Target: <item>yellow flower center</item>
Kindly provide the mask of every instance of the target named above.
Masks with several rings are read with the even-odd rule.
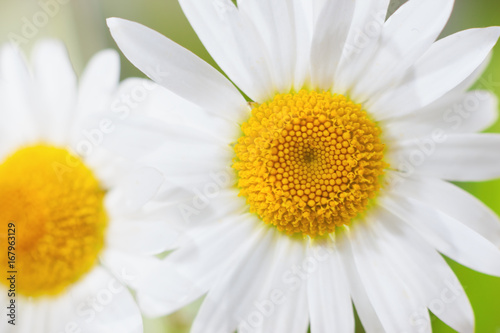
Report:
[[[370,119],[359,104],[355,104],[345,96],[303,90],[298,93],[279,94],[270,102],[255,106],[248,121],[241,126],[243,133],[234,148],[236,155],[233,166],[237,172],[240,195],[245,196],[251,212],[257,214],[261,220],[288,234],[300,233],[314,237],[334,232],[336,227],[349,224],[353,218],[367,209],[370,199],[375,197],[380,188],[380,177],[387,165],[383,160],[384,145],[380,141],[381,129]]]
[[[0,166],[0,236],[2,255],[0,261],[3,274],[14,270],[16,293],[30,297],[57,295],[90,271],[97,263],[98,255],[104,244],[104,233],[107,223],[107,217],[103,204],[104,192],[92,172],[79,159],[64,149],[42,145],[37,145],[21,149],[6,159]],[[3,277],[0,282],[10,288],[11,281]]]

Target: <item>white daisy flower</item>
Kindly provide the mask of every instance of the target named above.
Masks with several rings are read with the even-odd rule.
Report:
[[[431,332],[429,310],[458,332],[474,332],[473,312],[465,292],[440,253],[479,272],[500,276],[500,220],[484,204],[447,181],[480,181],[500,177],[500,135],[476,134],[491,125],[497,117],[497,98],[484,90],[467,91],[480,75],[500,34],[500,27],[467,30],[436,41],[452,12],[453,0],[409,0],[386,20],[389,0],[327,1],[275,0],[239,0],[236,6],[231,0],[180,0],[181,6],[204,45],[228,77],[253,102],[249,103],[227,78],[188,51],[159,34],[139,24],[115,18],[108,20],[112,35],[128,59],[158,83],[169,89],[184,113],[184,122],[165,109],[157,111],[150,129],[170,137],[147,161],[162,171],[171,186],[193,191],[193,197],[167,195],[172,202],[169,218],[189,222],[191,240],[165,258],[150,279],[143,280],[138,291],[139,304],[149,316],[167,314],[207,294],[191,332],[308,332],[354,332],[353,305],[367,332]]]
[[[123,108],[122,97],[126,97],[131,88],[143,81],[130,80],[119,85],[119,57],[115,51],[102,51],[92,59],[78,83],[64,46],[60,42],[48,40],[35,45],[31,71],[19,50],[9,45],[0,49],[0,215],[1,224],[0,237],[2,278],[0,282],[0,303],[3,309],[0,332],[58,332],[143,332],[140,312],[126,285],[133,284],[140,274],[143,266],[153,260],[148,256],[165,251],[166,247],[165,239],[172,234],[153,209],[146,209],[163,181],[162,175],[154,169],[138,166],[121,158],[105,153],[100,146],[106,135],[112,133],[115,126],[111,120],[99,115],[108,110],[119,112]],[[85,120],[93,113],[98,120],[97,127],[89,127],[90,121]],[[138,110],[143,107],[136,102]]]

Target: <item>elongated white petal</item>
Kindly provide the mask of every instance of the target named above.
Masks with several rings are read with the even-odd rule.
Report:
[[[475,134],[449,135],[441,133],[429,137],[399,142],[394,147],[393,153],[395,160],[393,167],[400,169],[410,169],[418,175],[430,176],[453,181],[482,181],[500,177],[500,154],[496,153],[500,150],[500,135],[494,134]]]
[[[251,19],[247,14],[238,10],[231,0],[181,0],[180,3],[185,14],[199,37],[213,58],[237,86],[256,102],[262,102],[272,97],[275,92],[273,79],[271,73],[269,56],[266,52],[266,46]]]
[[[438,179],[433,179],[425,177],[420,177],[416,178],[409,178],[404,181],[397,188],[398,194],[402,196],[409,197],[431,206],[440,211],[452,217],[481,235],[500,248],[500,220],[496,214],[483,203],[467,192],[452,184]]]
[[[118,86],[120,75],[120,61],[118,53],[113,50],[106,50],[98,53],[90,60],[81,77],[78,97],[77,116],[81,116],[90,113],[107,111],[109,100],[114,93]]]
[[[77,94],[77,83],[75,74],[65,47],[63,44],[57,41],[48,40],[38,43],[33,50],[33,59],[35,78],[39,95],[42,102],[41,110],[44,123],[42,127],[44,131],[44,137],[51,142],[59,144],[67,144],[69,139],[68,133],[70,126],[70,122],[74,116]]]
[[[155,199],[158,200],[163,200],[168,203],[161,208],[161,215],[165,220],[172,221],[177,221],[182,225],[189,227],[184,231],[190,234],[198,232],[198,227],[212,227],[221,221],[236,217],[248,211],[245,199],[238,197],[239,190],[236,188],[230,188],[226,189],[222,188],[215,192],[205,191],[208,189],[203,187],[186,190],[181,188],[171,188],[167,187],[161,189]],[[215,179],[211,184],[217,184]]]
[[[125,252],[138,254],[149,255],[159,254],[167,250],[171,250],[175,247],[180,236],[179,232],[173,226],[169,225],[168,221],[155,221],[142,220],[138,221],[113,221],[109,227],[107,233],[107,247]]]
[[[234,172],[231,168],[234,152],[228,147],[221,147],[220,145],[176,143],[166,143],[153,154],[144,159],[144,163],[151,165],[160,170],[163,174],[167,175],[165,179],[171,183],[188,189],[197,188],[207,188],[209,192],[219,191],[219,190],[233,186],[236,182],[236,176]]]
[[[177,144],[177,151],[181,154],[184,146],[199,146],[196,151],[183,152],[185,154],[190,154],[195,158],[199,150],[202,150],[202,146],[210,146],[214,150],[230,150],[229,143],[221,142],[208,131],[202,131],[192,126],[176,123],[169,123],[163,122],[147,117],[132,115],[123,120],[112,116],[108,118],[112,124],[113,130],[104,136],[102,142],[103,146],[113,151],[114,153],[132,160],[139,160],[151,153],[156,152],[160,149],[168,149],[167,146],[171,147]],[[97,122],[100,119],[96,118],[96,123],[93,125],[89,123],[88,127],[91,128],[98,126]],[[161,160],[161,155],[156,157]],[[168,158],[166,155],[162,158]]]
[[[417,61],[435,41],[441,32],[449,18],[453,7],[454,0],[435,1],[431,0],[411,0],[402,5],[387,21],[383,26],[382,33],[378,42],[378,51],[365,72],[360,78],[352,93],[353,98],[360,102],[382,91],[391,85],[395,85],[404,75],[407,69]]]
[[[79,330],[83,332],[90,332],[103,333],[116,331],[130,333],[142,333],[142,319],[138,308],[132,296],[126,287],[101,267],[97,267],[63,295],[59,297],[37,301],[31,300],[34,313],[25,313],[36,327],[32,327],[31,332],[41,332],[45,333],[60,332],[71,330]],[[41,314],[43,321],[38,318]],[[23,311],[28,310],[23,306]]]
[[[316,24],[312,43],[311,56],[311,78],[313,86],[321,89],[328,90],[333,86],[335,76],[343,51],[348,34],[355,8],[355,1],[332,0],[327,2],[323,8]]]
[[[308,282],[308,292],[309,314],[311,318],[311,331],[319,333],[334,332],[354,332],[354,319],[353,308],[350,295],[349,282],[344,268],[339,257],[338,249],[331,245],[316,245],[309,249],[308,258],[315,258],[318,263],[317,269],[311,273]]]
[[[436,131],[440,131],[451,134],[480,132],[493,125],[498,118],[498,99],[495,94],[487,91],[475,90],[453,98],[445,98],[434,103],[423,109],[407,115],[400,117],[388,119],[386,123],[386,128],[396,140],[402,140],[430,136]]]
[[[275,0],[277,1],[255,0],[238,1],[238,8],[241,16],[245,16],[250,18],[256,30],[261,37],[266,50],[268,52],[270,64],[269,69],[272,73],[274,84],[274,90],[281,92],[288,92],[292,87],[294,79],[295,66],[297,61],[297,50],[298,52],[296,37],[302,35],[297,32],[295,10],[299,5],[299,1]]]
[[[307,278],[315,269],[310,263],[314,263],[314,258],[305,258],[305,251],[302,242],[284,237],[276,230],[271,230],[274,234],[274,245],[268,254],[272,258],[267,272],[268,278],[268,283],[264,284],[259,292],[253,295],[254,300],[247,311],[239,325],[238,331],[242,332],[249,327],[260,333],[271,332],[291,332],[302,333],[306,331],[309,323],[309,318],[307,308]],[[255,320],[259,312],[263,318],[261,322]],[[301,273],[296,272],[301,269]]]
[[[127,212],[129,214],[138,210],[153,198],[164,181],[163,175],[156,169],[149,167],[144,167],[134,171],[121,181],[106,198],[108,210],[114,217],[126,216]]]
[[[487,78],[482,78],[485,71],[491,62],[493,51],[491,51],[488,55],[484,60],[481,65],[476,68],[467,78],[442,97],[444,98],[448,98],[452,99],[458,97],[456,96],[462,95],[469,90],[470,90],[473,85],[479,80],[479,89],[487,89],[485,90],[491,89],[492,82],[489,82]]]
[[[5,321],[0,321],[0,330],[3,332],[11,333],[12,332],[15,330],[14,325],[10,325],[7,320],[3,320]],[[3,293],[1,294],[0,295],[0,302],[3,302],[3,304],[6,304],[10,301],[8,297],[7,293]],[[20,332],[19,326],[17,326],[17,328]]]
[[[1,104],[0,113],[3,120],[0,124],[0,136],[1,140],[0,149],[0,156],[2,157],[13,152],[17,147],[31,143],[40,140],[40,131],[36,125],[37,120],[37,105],[39,105],[38,95],[36,95],[36,88],[24,57],[20,50],[10,45],[6,45],[1,49],[0,58],[0,66]]]
[[[430,206],[410,198],[398,197],[397,202],[391,199],[385,199],[382,204],[394,214],[409,224],[418,232],[433,246],[442,253],[456,261],[475,270],[491,275],[500,276],[500,249],[488,241],[488,240],[455,219],[437,210]]]
[[[152,79],[169,90],[218,116],[239,123],[247,110],[246,102],[233,85],[220,73],[192,53],[158,33],[140,24],[122,19],[112,18],[107,21],[114,39],[129,60]]]
[[[365,287],[366,293],[382,325],[387,332],[418,332],[418,328],[411,325],[410,319],[423,305],[415,299],[408,296],[411,292],[407,284],[402,280],[396,267],[393,267],[388,261],[385,254],[386,246],[374,233],[371,229],[369,220],[368,222],[366,226],[358,225],[355,232],[348,234],[351,251],[358,271],[360,280]],[[375,219],[378,217],[371,217]]]
[[[116,279],[124,285],[133,289],[137,289],[140,288],[145,279],[153,274],[160,264],[161,260],[153,256],[134,253],[129,253],[116,249],[106,248],[100,256],[100,261],[103,267],[110,271]]]
[[[375,222],[374,229],[380,238],[380,242],[387,250],[385,256],[391,263],[393,267],[397,267],[401,277],[409,287],[409,297],[418,300],[423,306],[413,313],[409,319],[411,325],[421,332],[431,332],[431,326],[427,308],[428,308],[443,321],[460,332],[472,332],[474,325],[474,315],[470,303],[460,282],[442,257],[432,248],[415,232],[397,217],[388,212],[382,211],[381,219]]]
[[[227,218],[218,225],[204,230],[196,235],[191,242],[187,243],[167,257],[150,275],[142,280],[138,290],[138,297],[142,310],[149,315],[155,316],[167,314],[178,309],[200,297],[211,288],[230,265],[241,255],[243,250],[255,243],[261,237],[252,232],[253,225],[249,222],[247,217],[230,221],[234,218]],[[157,279],[158,275],[170,280]]]
[[[196,318],[191,329],[193,333],[212,331],[224,332],[229,333],[234,331],[238,325],[242,317],[244,318],[251,309],[254,301],[259,301],[254,299],[254,295],[258,294],[270,279],[269,272],[271,270],[272,256],[268,255],[273,248],[273,232],[268,229],[262,229],[260,234],[253,238],[244,251],[232,267],[227,270],[223,276],[219,276],[217,283],[208,293]]]
[[[141,146],[141,152],[146,148],[152,149],[160,144],[157,135],[155,145],[149,142],[146,144],[138,138],[134,140],[135,133],[131,130],[121,137],[121,122],[129,121],[137,114],[147,113],[148,109],[153,108],[161,110],[164,106],[151,101],[153,93],[159,90],[166,91],[166,89],[146,79],[130,78],[113,88],[113,74],[109,72],[107,82],[96,83],[89,82],[85,84],[89,87],[82,86],[82,93],[92,100],[78,105],[79,118],[75,120],[71,142],[72,149],[90,159],[101,146],[109,146],[116,140],[123,140],[121,145],[117,143],[118,149],[112,153],[118,154],[122,151],[130,152],[126,157],[133,155],[132,160],[137,160],[133,154],[138,150],[137,146]],[[112,53],[104,54],[96,59],[95,70],[113,60]],[[92,90],[94,85],[101,87],[103,91]],[[92,73],[88,73],[87,81],[91,79]],[[86,107],[94,107],[98,109],[91,109]],[[108,85],[106,89],[103,85]]]
[[[101,268],[99,268],[92,279],[86,279],[85,283],[77,290],[72,298],[71,308],[81,311],[76,313],[82,315],[78,318],[81,322],[82,331],[86,331],[100,333],[114,332],[137,333],[142,333],[143,329],[142,320],[139,309],[128,289],[117,280],[117,278],[112,276]],[[96,311],[93,307],[95,301],[99,307],[100,311]]]
[[[352,89],[355,84],[362,76],[366,67],[371,61],[378,46],[378,42],[387,13],[390,0],[360,0],[355,2],[355,8],[349,33],[344,48],[341,60],[335,78],[335,90],[339,93],[345,93]]]
[[[310,72],[311,68],[310,57],[310,53],[314,31],[319,14],[323,7],[326,0],[310,1],[294,0],[294,13],[296,36],[295,34],[296,44],[296,62],[294,72],[294,79],[293,86],[296,91],[305,86],[310,80]]]
[[[276,306],[276,313],[269,317],[265,318],[260,330],[257,329],[254,331],[263,333],[268,332],[280,332],[301,333],[306,332],[309,325],[309,316],[307,310],[307,294],[305,285],[301,285],[298,290],[290,293],[284,304]]]
[[[135,122],[134,117],[127,117],[126,104],[126,96],[135,95],[142,97],[142,91],[146,91],[147,98],[139,98],[137,109],[131,109],[129,114],[137,116],[144,115],[151,118],[157,123],[160,121],[169,124],[178,125],[207,134],[205,141],[211,141],[215,138],[224,144],[228,144],[234,142],[239,135],[240,125],[207,112],[202,108],[178,96],[164,88],[147,80],[135,79],[129,79],[124,81],[120,87],[120,91],[114,99],[120,102],[115,105],[113,110],[122,119],[130,119],[130,123]]]
[[[360,273],[357,268],[349,239],[344,233],[349,233],[352,231],[347,228],[342,228],[342,233],[338,239],[338,250],[349,281],[349,286],[352,299],[364,328],[367,333],[372,333],[383,332],[384,330],[382,323],[377,314],[374,307],[368,296],[366,287],[361,280]]]
[[[402,83],[395,89],[387,91],[376,101],[371,102],[366,105],[368,109],[377,114],[377,119],[381,120],[389,117],[408,113],[430,104],[457,86],[469,77],[483,62],[487,57],[500,36],[500,26],[480,29],[471,29],[460,32],[442,39],[433,44],[429,50],[421,57],[415,65],[411,67]]]
[[[51,332],[47,328],[48,324],[47,317],[52,314],[49,302],[36,302],[24,297],[20,297],[16,299],[18,308],[23,310],[23,317],[18,316],[16,319],[16,325],[11,325],[5,320],[5,324],[6,328],[5,332],[10,333],[16,333],[20,332],[25,333],[29,333],[35,331],[40,327],[44,328],[43,333],[47,333]],[[10,303],[10,298],[6,300]]]

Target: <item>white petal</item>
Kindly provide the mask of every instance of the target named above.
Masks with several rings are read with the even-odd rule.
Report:
[[[180,3],[185,14],[199,37],[213,58],[234,83],[253,100],[257,102],[263,102],[271,98],[275,92],[273,79],[271,74],[270,65],[265,43],[257,31],[250,17],[245,13],[238,10],[231,0],[181,0]]]
[[[397,202],[393,199],[386,198],[380,203],[387,209],[410,225],[428,241],[432,246],[445,255],[462,264],[480,272],[491,275],[500,276],[500,249],[488,241],[488,240],[455,219],[437,210],[430,206],[410,198],[398,197]]]
[[[221,118],[210,115],[195,105],[184,100],[165,89],[148,80],[138,79],[127,79],[120,86],[110,106],[110,112],[105,114],[99,113],[87,117],[79,124],[81,128],[73,140],[73,146],[76,151],[82,150],[82,141],[95,146],[103,145],[117,155],[133,160],[139,159],[165,144],[173,145],[178,142],[177,149],[182,149],[180,144],[187,140],[191,144],[217,144],[229,148],[229,144],[235,141],[241,130],[239,126]]]
[[[454,185],[442,180],[423,177],[417,178],[406,178],[397,188],[397,193],[403,196],[412,198],[431,206],[455,219],[473,230],[500,248],[500,220],[496,214],[482,202],[467,192]]]
[[[202,187],[191,189],[187,191],[177,188],[162,188],[155,200],[162,200],[169,205],[164,206],[161,211],[164,219],[168,221],[178,221],[189,227],[185,232],[191,233],[191,230],[195,231],[197,227],[213,226],[223,220],[234,218],[248,211],[248,208],[244,198],[238,196],[239,192],[238,188],[224,188],[220,187],[215,191],[218,180],[214,179],[207,187]]]
[[[182,307],[200,297],[210,289],[220,277],[221,273],[225,274],[226,270],[235,259],[239,257],[241,252],[255,242],[252,229],[253,225],[248,222],[248,217],[235,218],[229,216],[218,225],[207,228],[189,243],[185,244],[166,258],[150,275],[142,280],[138,287],[138,299],[142,310],[149,315],[156,316],[170,313]]]
[[[262,284],[259,292],[253,294],[254,300],[245,315],[241,314],[242,320],[238,326],[238,333],[247,330],[264,333],[269,332],[281,332],[302,333],[306,332],[309,322],[309,316],[307,302],[307,287],[310,276],[317,273],[315,256],[305,258],[306,251],[304,241],[290,238],[275,230],[271,230],[274,234],[274,247],[268,254],[272,259],[267,270],[263,274],[268,276],[268,283]],[[262,320],[259,319],[262,314]]]
[[[162,173],[155,169],[150,167],[142,167],[129,174],[120,182],[116,186],[111,193],[108,194],[106,200],[106,205],[110,214],[115,218],[125,214],[137,211],[153,198],[158,191],[164,180]]]
[[[450,97],[452,98],[461,95],[471,89],[472,86],[480,79],[480,84],[478,89],[491,90],[493,86],[491,80],[489,83],[485,78],[481,78],[488,67],[492,58],[493,52],[492,50],[484,60],[481,65],[476,68],[469,77],[468,77],[444,96],[445,97]]]
[[[208,192],[211,197],[222,189],[235,185],[236,175],[231,167],[234,151],[229,145],[215,144],[206,133],[202,133],[186,126],[178,124],[153,124],[151,119],[133,117],[126,122],[117,123],[114,132],[106,137],[103,146],[125,159],[138,160],[140,165],[147,165],[157,169],[163,174],[168,186],[181,188],[189,190],[197,189]]]
[[[324,0],[310,1],[299,0],[299,2],[301,2],[303,6],[303,10],[302,15],[306,17],[308,24],[308,25],[311,29],[311,33],[313,31],[320,16],[328,0]]]
[[[309,315],[307,311],[307,300],[306,285],[300,287],[300,289],[291,293],[288,301],[277,309],[275,315],[269,318],[262,326],[261,333],[270,332],[280,332],[301,333],[306,332],[309,325]]]
[[[82,154],[85,159],[85,164],[93,171],[100,183],[102,188],[110,192],[108,194],[112,192],[109,190],[115,188],[116,184],[120,183],[124,178],[132,172],[137,169],[137,164],[132,161],[128,161],[110,153],[109,151],[100,146],[94,146],[92,149],[90,154]]]
[[[449,18],[453,7],[454,0],[437,1],[433,0],[411,0],[402,5],[387,21],[383,26],[382,33],[378,42],[378,51],[370,63],[365,73],[361,76],[352,93],[353,98],[359,102],[363,101],[367,98],[384,90],[387,86],[396,84],[403,76],[408,68],[414,64],[427,50],[435,41],[441,32]]]
[[[114,277],[124,285],[133,289],[139,288],[145,279],[151,275],[159,265],[161,260],[153,256],[127,253],[122,251],[107,248],[100,256],[100,261],[102,265],[112,273]]]
[[[106,50],[98,53],[91,59],[81,77],[78,99],[78,116],[90,113],[102,111],[106,110],[111,97],[117,89],[120,77],[120,61],[118,53],[113,50]]]
[[[240,134],[241,129],[239,125],[207,112],[202,108],[178,96],[166,89],[147,80],[133,79],[128,79],[121,84],[120,91],[116,99],[121,100],[115,107],[122,109],[126,105],[125,97],[128,95],[135,95],[140,96],[140,92],[146,90],[147,98],[141,97],[138,101],[136,110],[131,110],[131,113],[145,115],[154,119],[168,124],[181,125],[207,134],[206,140],[214,141],[211,139],[216,138],[226,144],[233,142]],[[121,114],[116,108],[114,111],[119,114],[120,119],[126,119],[129,113]]]
[[[234,150],[229,147],[198,142],[199,143],[185,143],[180,141],[173,142],[167,142],[153,153],[143,159],[143,163],[157,168],[165,175],[168,182],[190,189],[194,187],[201,188],[212,184],[210,191],[216,191],[222,188],[227,188],[236,184],[236,173],[230,168],[234,154]]]
[[[442,131],[434,133],[429,137],[405,141],[396,143],[392,148],[391,154],[395,154],[394,160],[392,167],[404,172],[415,172],[415,174],[436,177],[443,179],[457,181],[482,181],[500,177],[500,154],[496,153],[500,150],[500,134],[477,134],[447,135]]]
[[[381,120],[391,116],[406,114],[428,105],[442,96],[457,86],[469,77],[483,62],[488,56],[500,35],[500,26],[480,29],[471,29],[460,32],[442,39],[433,44],[429,50],[410,68],[405,78],[398,88],[386,92],[376,101],[368,103],[366,108],[377,114],[377,119]]]
[[[359,0],[355,2],[355,9],[350,30],[345,45],[340,64],[336,75],[335,90],[339,93],[345,93],[350,90],[362,75],[366,67],[371,61],[378,46],[377,42],[382,31],[386,16],[390,0]]]
[[[245,100],[234,86],[223,75],[189,51],[156,32],[140,24],[125,20],[113,18],[107,21],[113,37],[121,49],[130,61],[152,79],[169,90],[218,116],[239,123],[247,111],[247,106]]]
[[[15,332],[15,326],[9,324],[8,321],[12,318],[8,317],[7,316],[7,320],[0,321],[0,331],[8,333]],[[3,304],[9,305],[10,300],[8,297],[5,287],[2,287],[0,295],[0,301]],[[18,325],[18,330],[20,330]]]
[[[371,219],[376,219],[380,217],[375,216],[370,218],[366,221],[366,225],[356,225],[355,232],[347,233],[349,239],[350,247],[359,275],[361,281],[365,287],[366,293],[382,325],[387,332],[418,332],[417,328],[413,326],[410,319],[424,305],[416,299],[409,297],[411,293],[408,285],[401,277],[397,269],[386,258],[387,245],[371,230],[372,226]]]
[[[431,332],[431,325],[426,307],[446,323],[460,332],[472,332],[474,325],[474,315],[470,303],[464,290],[459,281],[444,259],[415,232],[397,217],[387,212],[383,212],[380,220],[374,224],[374,230],[378,231],[381,242],[387,249],[386,258],[391,261],[392,265],[398,269],[403,279],[409,286],[409,297],[420,300],[421,304],[425,305],[409,318],[410,324],[421,332]]]
[[[435,101],[424,107],[409,113],[405,113],[401,115],[397,115],[393,118],[391,117],[387,118],[387,121],[391,121],[394,119],[402,119],[406,116],[412,117],[412,115],[416,117],[423,113],[427,113],[427,111],[432,109],[435,110],[449,107],[449,105],[463,98],[467,95],[468,91],[481,77],[488,66],[491,60],[493,52],[490,52],[480,66],[479,66],[463,81],[441,97]],[[478,89],[490,90],[493,86],[491,79],[489,81],[485,78],[481,78]],[[482,99],[482,96],[475,99]],[[483,90],[477,90],[478,92],[482,92]]]
[[[453,107],[453,112],[458,113],[464,118],[467,118],[469,113],[474,113],[484,107],[488,107],[489,102],[493,102],[493,97],[488,97],[492,93],[486,90],[493,88],[492,82],[485,78],[480,79],[492,59],[492,52],[490,52],[481,65],[474,70],[467,78],[440,98],[426,106],[417,110],[392,117],[387,118],[385,121],[392,127],[392,122],[401,123],[406,120],[412,123],[417,122],[415,129],[409,129],[409,134],[420,130],[419,123],[423,123],[427,121],[433,121],[436,117],[441,117],[449,123],[453,123],[453,130],[457,132],[474,132],[479,131],[479,124],[484,123],[484,129],[488,126],[485,125],[488,115],[483,114],[477,116],[473,115],[470,120],[456,128],[456,121],[455,117],[450,117],[450,112],[449,108]],[[480,78],[478,89],[486,89],[480,90],[468,91]],[[483,110],[486,113],[493,112],[497,113],[496,110],[489,111]],[[442,129],[446,130],[450,127],[448,125]],[[466,108],[465,114],[461,109]],[[491,118],[496,118],[497,116],[492,115]],[[444,110],[448,113],[443,114]],[[427,130],[429,125],[426,123]],[[408,127],[403,124],[402,127]]]
[[[50,142],[60,144],[68,144],[70,123],[75,115],[76,95],[77,80],[65,46],[61,43],[57,41],[44,41],[37,44],[33,51],[33,60],[35,72],[35,78],[37,82],[39,95],[42,102],[42,108],[44,123],[43,127],[44,135]]]
[[[41,333],[49,333],[51,332],[49,328],[50,324],[47,317],[51,314],[50,303],[45,300],[33,300],[23,297],[16,297],[17,307],[16,325],[15,326],[8,324],[6,332],[9,333],[30,333],[41,329]],[[22,316],[18,315],[22,312]]]
[[[348,34],[355,8],[355,1],[332,0],[326,3],[316,23],[312,44],[311,55],[311,77],[313,87],[329,90],[333,85],[336,71],[338,67]]]
[[[97,267],[86,276],[65,294],[57,298],[47,298],[38,303],[35,311],[45,319],[43,324],[31,317],[29,313],[23,310],[23,317],[30,318],[36,327],[29,332],[41,332],[45,333],[74,331],[102,333],[115,332],[142,333],[142,320],[139,310],[130,293],[118,280],[101,267]]]
[[[487,91],[475,90],[463,94],[453,98],[443,98],[422,109],[410,114],[400,117],[388,119],[386,123],[386,130],[394,137],[399,140],[402,140],[428,136],[437,130],[441,130],[451,134],[480,132],[486,129],[495,123],[498,118],[498,99],[495,94]]]
[[[313,37],[313,33],[317,20],[326,0],[308,1],[298,0],[294,0],[294,9],[295,27],[296,31],[295,35],[296,43],[296,49],[294,53],[296,54],[296,60],[294,80],[293,86],[294,90],[298,90],[306,85],[310,80],[310,70],[311,66],[310,59],[310,53]]]
[[[340,260],[338,250],[332,245],[327,245],[320,244],[311,247],[308,253],[308,257],[317,258],[318,264],[317,270],[310,275],[308,282],[308,292],[309,312],[311,319],[311,331],[316,333],[339,332],[354,332],[354,317],[352,304],[350,294],[349,282],[344,269]]]
[[[146,155],[153,152],[157,159],[170,159],[170,154],[164,151],[167,155],[159,156],[163,153],[157,150],[161,146],[168,146],[187,155],[191,151],[194,158],[197,152],[192,152],[194,148],[197,151],[204,150],[203,146],[216,144],[228,150],[232,150],[229,144],[235,141],[242,129],[236,124],[209,114],[199,107],[175,95],[164,88],[153,83],[148,80],[136,79],[129,79],[122,83],[111,106],[111,112],[105,115],[98,114],[93,117],[88,117],[85,126],[85,132],[75,140],[76,149],[81,141],[87,141],[91,140],[97,145],[101,144],[114,153],[126,158],[133,160],[141,159]],[[102,127],[101,122],[105,119],[110,123],[109,130],[96,132],[96,129]]]
[[[345,232],[348,233],[352,231],[348,228],[342,229],[340,237],[337,237],[338,250],[348,279],[351,296],[360,319],[366,332],[369,333],[385,332],[383,326],[368,295],[366,287],[361,280],[360,273],[357,268],[351,245],[347,236],[342,234]]]
[[[130,292],[114,277],[110,275],[102,269],[96,269],[89,278],[84,281],[72,295],[72,308],[77,310],[78,318],[81,322],[82,330],[88,332],[103,333],[114,332],[143,333],[141,314]]]
[[[102,146],[107,150],[126,160],[135,161],[142,161],[147,155],[156,151],[169,137],[162,131],[157,129],[158,126],[153,125],[154,120],[145,118],[131,117],[125,121],[121,121],[115,118],[109,118],[113,125],[113,131],[105,136],[102,142]],[[158,125],[162,125],[160,122]]]
[[[108,236],[106,241],[107,247],[129,253],[144,254],[152,255],[161,253],[165,251],[170,250],[175,247],[180,236],[179,231],[177,230],[166,221],[136,220],[138,221],[118,221],[114,220],[109,227],[107,233]]]
[[[274,277],[272,275],[274,259],[273,253],[279,249],[276,245],[276,235],[275,230],[267,228],[261,228],[262,234],[257,234],[248,245],[245,250],[233,265],[224,275],[219,277],[217,284],[210,290],[192,326],[192,333],[211,331],[231,333],[241,322],[247,320],[249,325],[256,327],[261,326],[265,315],[257,310],[257,321],[251,320],[252,313],[259,302],[263,300],[259,295],[270,293],[273,285],[272,281]],[[293,259],[294,252],[289,254]]]
[[[1,49],[0,58],[0,85],[1,89],[0,94],[1,99],[0,103],[0,113],[2,120],[0,123],[0,157],[13,153],[13,150],[20,146],[34,142],[40,139],[39,131],[36,125],[37,96],[33,80],[28,68],[24,57],[20,50],[8,44]]]
[[[301,35],[297,30],[295,13],[300,4],[298,1],[277,0],[273,1],[261,0],[239,0],[238,7],[241,16],[245,16],[250,18],[256,30],[261,37],[266,51],[268,52],[270,64],[269,69],[272,71],[275,91],[286,92],[290,91],[292,87],[297,56],[297,46],[296,37]]]

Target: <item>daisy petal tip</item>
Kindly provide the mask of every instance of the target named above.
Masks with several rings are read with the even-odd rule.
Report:
[[[64,45],[64,43],[60,40],[53,38],[44,38],[42,39],[41,39],[37,42],[35,47],[60,47]]]
[[[17,44],[13,42],[10,42],[6,43],[0,47],[0,59],[3,58],[5,58],[11,55],[12,54],[17,54],[21,55],[20,49],[19,48]]]
[[[62,53],[67,54],[67,49],[65,44],[61,40],[50,38],[46,38],[39,40],[34,46],[33,54],[47,53],[48,54]]]
[[[126,20],[120,18],[114,17],[109,17],[111,18],[107,18],[106,21],[108,28],[112,30],[119,27],[121,22]]]
[[[170,303],[165,304],[164,302],[158,302],[153,298],[149,295],[138,290],[137,295],[137,302],[139,307],[144,315],[148,318],[156,318],[169,315],[176,311],[176,307],[171,305]]]
[[[133,21],[115,17],[111,17],[106,19],[106,22],[109,29],[113,38],[116,40],[116,39],[120,33],[120,35],[124,34],[127,29],[133,26],[140,26],[140,24]]]
[[[94,56],[95,58],[104,59],[110,62],[111,63],[118,64],[119,66],[120,61],[120,57],[118,52],[116,50],[112,49],[106,49],[99,52]]]
[[[465,322],[462,328],[461,332],[468,333],[475,333],[475,318],[473,317],[469,319],[468,320],[466,324]]]
[[[493,27],[486,28],[484,29],[488,29],[491,33],[494,39],[498,40],[500,37],[500,26],[491,26]]]

